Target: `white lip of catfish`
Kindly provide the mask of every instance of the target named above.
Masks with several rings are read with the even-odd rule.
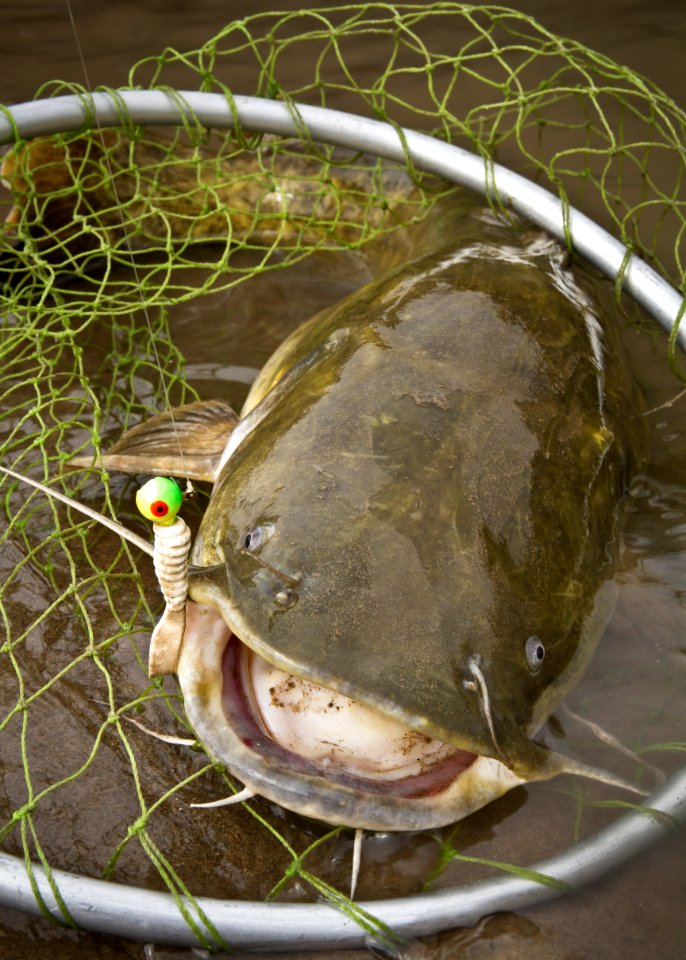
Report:
[[[405,770],[369,771],[369,758],[362,757],[361,765],[346,768],[336,761],[309,759],[318,748],[317,735],[298,753],[270,739],[259,706],[265,707],[264,696],[245,689],[254,670],[267,676],[271,666],[259,662],[260,655],[239,642],[237,630],[232,630],[214,605],[201,587],[187,606],[187,625],[177,670],[188,718],[204,746],[253,792],[299,814],[333,824],[381,831],[430,829],[453,822],[482,807],[524,781],[494,757],[477,756],[465,769],[459,755],[467,752],[441,748],[440,742],[432,741],[431,747],[439,758],[424,771],[420,763],[410,763]],[[378,712],[364,706],[367,721]],[[396,730],[401,726],[397,720],[388,721]],[[348,699],[330,690],[332,698]],[[315,685],[315,694],[326,689]],[[402,728],[413,737],[411,727]],[[381,726],[387,721],[379,714]]]

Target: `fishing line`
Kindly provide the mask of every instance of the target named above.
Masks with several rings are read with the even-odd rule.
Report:
[[[187,475],[187,467],[169,396],[168,386],[162,373],[161,364],[149,315],[148,307],[142,292],[142,288],[128,231],[126,229],[126,224],[108,151],[105,144],[102,126],[96,112],[95,117],[95,125],[103,148],[103,152],[123,230],[124,240],[131,260],[131,264],[140,298],[141,305],[150,337],[155,363],[160,376],[166,409],[169,415],[183,470],[182,474],[186,482],[186,495],[191,496],[194,489]],[[65,0],[67,10],[87,90],[92,92],[92,88],[70,0]]]
[[[0,471],[20,481],[24,482],[45,493],[48,497],[56,499],[64,503],[88,517],[107,527],[145,552],[150,556],[154,556],[153,549],[149,542],[114,520],[96,511],[65,494],[55,490],[40,482],[4,466],[0,465]]]

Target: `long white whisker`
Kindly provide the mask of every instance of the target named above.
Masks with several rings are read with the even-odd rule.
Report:
[[[486,683],[484,676],[475,658],[470,657],[467,662],[468,667],[476,683],[480,701],[494,746],[499,755],[503,756],[502,751],[499,745],[495,732],[490,704],[490,700]]]
[[[362,843],[364,833],[363,829],[357,828],[355,832],[353,848],[352,871],[351,879],[350,900],[354,899],[359,876],[361,863]]]
[[[228,797],[213,801],[198,803],[191,803],[189,807],[196,808],[205,808],[203,809],[215,808],[237,804],[253,797],[257,794],[246,786],[243,790]]]
[[[139,721],[122,713],[122,718],[135,726],[143,732],[152,737],[168,744],[184,746],[194,746],[198,741],[193,738],[185,738],[173,735],[163,734],[148,727]]]
[[[105,526],[123,538],[127,540],[152,557],[154,553],[153,545],[119,523],[82,504],[65,494],[55,490],[40,482],[0,465],[0,471],[16,479],[32,486],[49,496],[58,500]]]

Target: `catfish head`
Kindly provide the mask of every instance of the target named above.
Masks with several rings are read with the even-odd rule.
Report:
[[[266,366],[214,467],[214,488],[192,552],[186,627],[177,668],[190,721],[206,747],[252,790],[300,813],[334,823],[374,829],[420,829],[453,822],[520,783],[572,772],[630,786],[608,774],[549,751],[531,738],[583,673],[612,606],[612,561],[628,471],[640,452],[641,434],[632,425],[636,400],[612,327],[545,249],[482,244],[433,254],[379,279],[299,329]]]

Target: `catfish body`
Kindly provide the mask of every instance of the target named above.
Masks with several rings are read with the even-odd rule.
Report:
[[[162,620],[152,637],[166,636],[163,672],[177,669],[189,718],[206,747],[252,790],[301,813],[352,826],[385,829],[428,828],[453,821],[517,784],[567,771],[620,781],[548,751],[531,739],[570,687],[578,681],[597,641],[611,600],[611,577],[624,491],[643,442],[637,399],[612,316],[565,270],[560,247],[536,231],[500,220],[457,191],[418,227],[366,245],[369,265],[386,271],[366,287],[301,326],[270,358],[249,395],[240,423],[222,404],[196,404],[131,431],[103,461],[106,467],[194,476],[215,482],[193,551],[188,604]],[[387,229],[412,217],[413,185],[395,170],[384,193],[388,202],[367,207],[369,190],[386,172],[365,166],[348,182],[338,176],[324,194],[285,159],[265,180],[251,151],[189,171],[185,156],[165,174],[185,185],[181,208],[142,194],[117,137],[110,133],[113,163],[128,167],[118,191],[137,225],[133,244],[148,245],[180,214],[171,236],[182,243],[227,237],[265,244],[358,243],[358,225]],[[99,167],[100,145],[75,142],[57,147],[39,139],[3,163],[18,202],[9,219],[30,232],[44,224],[79,254],[82,237],[74,234],[74,209],[62,201],[61,180]],[[107,247],[129,242],[129,224],[110,194],[111,169],[88,181],[88,203]],[[30,217],[35,197],[42,199],[38,225]],[[153,166],[169,151],[152,146]]]
[[[521,779],[541,779],[561,770],[530,738],[584,671],[607,614],[618,515],[628,476],[642,446],[636,397],[613,324],[561,266],[559,246],[529,230],[509,227],[468,207],[451,213],[443,236],[425,256],[402,265],[297,330],[268,363],[247,400],[242,422],[230,440],[192,555],[191,598],[214,607],[241,642],[283,671],[370,705],[426,736],[504,764]]]

